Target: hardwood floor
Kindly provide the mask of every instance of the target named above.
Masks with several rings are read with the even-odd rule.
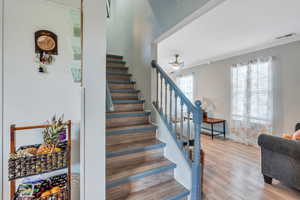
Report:
[[[204,184],[204,199],[207,200],[300,200],[300,191],[291,189],[282,184],[278,181],[274,180],[272,185],[265,184],[261,175],[260,160],[260,149],[252,146],[249,146],[228,140],[218,139],[211,140],[211,137],[202,135],[202,146],[205,152]]]

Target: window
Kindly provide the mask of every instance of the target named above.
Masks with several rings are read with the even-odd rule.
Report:
[[[273,111],[272,70],[272,58],[266,58],[264,59],[259,59],[250,62],[246,64],[240,64],[232,67],[231,72],[232,95],[231,106],[232,107],[231,111],[232,119],[238,121],[245,121],[250,123],[259,124],[272,124]]]
[[[177,77],[176,81],[178,86],[187,97],[188,97],[192,102],[194,98],[193,93],[193,85],[194,85],[193,81],[194,83],[193,79],[194,81],[193,75],[187,75],[185,76],[181,76]]]

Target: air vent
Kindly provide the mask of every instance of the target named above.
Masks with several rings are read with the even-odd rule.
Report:
[[[275,38],[278,40],[284,39],[292,37],[296,35],[296,33],[291,33],[289,34],[288,34],[281,36]]]

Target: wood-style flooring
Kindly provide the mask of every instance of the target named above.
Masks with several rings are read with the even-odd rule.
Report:
[[[282,184],[278,181],[274,180],[272,185],[265,184],[261,175],[260,158],[260,149],[257,147],[249,146],[234,142],[230,140],[216,139],[212,140],[209,136],[202,135],[202,146],[205,153],[204,184],[204,199],[207,200],[300,200],[300,191],[294,190]]]

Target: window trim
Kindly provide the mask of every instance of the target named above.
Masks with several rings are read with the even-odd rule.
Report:
[[[273,120],[273,117],[270,118],[266,116],[262,118],[256,117],[251,117],[250,111],[251,109],[251,105],[253,104],[249,104],[250,100],[248,96],[247,98],[246,96],[247,100],[245,108],[246,110],[242,115],[238,114],[234,114],[234,105],[233,107],[234,102],[235,102],[233,98],[234,94],[243,92],[242,89],[238,89],[234,88],[234,83],[233,79],[234,79],[233,69],[236,67],[243,67],[243,66],[247,67],[246,78],[246,86],[245,93],[247,97],[247,93],[258,94],[267,94],[272,93],[274,92],[273,73],[273,69],[268,73],[271,73],[267,80],[271,82],[271,87],[270,85],[267,89],[261,90],[257,90],[251,91],[251,87],[249,85],[249,79],[251,76],[251,72],[249,72],[250,67],[251,63],[260,61],[261,62],[268,62],[272,67],[273,63],[273,57],[267,57],[265,58],[259,58],[253,61],[251,61],[247,63],[238,64],[231,66],[230,73],[231,89],[231,94],[230,98],[231,98],[230,110],[231,120],[243,122],[241,121],[248,121],[250,124],[257,125],[272,124]],[[271,106],[274,107],[274,97],[272,100]],[[237,93],[237,90],[241,90],[239,91]]]

